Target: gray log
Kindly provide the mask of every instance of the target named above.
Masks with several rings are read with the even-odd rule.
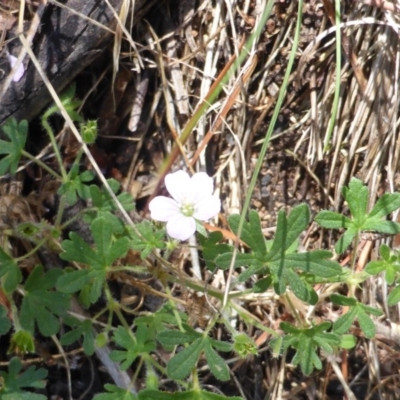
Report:
[[[101,55],[113,39],[113,34],[64,8],[49,3],[45,6],[40,6],[37,12],[41,15],[40,26],[34,37],[32,47],[35,54],[55,89],[58,94],[74,80],[79,73]],[[12,82],[6,91],[0,97],[0,125],[7,119],[13,115],[17,120],[25,119],[29,121],[36,117],[51,101],[51,97],[34,65],[27,54],[23,62],[26,70],[22,79],[18,82]],[[116,26],[116,21],[112,12],[104,0],[65,0],[62,4],[114,30]],[[17,57],[22,46],[17,38],[9,45],[9,52]],[[118,13],[123,0],[108,0]],[[0,69],[8,69],[7,57],[4,52]],[[4,91],[5,75],[0,81],[0,94]],[[145,0],[136,2],[136,8],[135,12],[145,4]],[[13,44],[17,45],[12,48]]]

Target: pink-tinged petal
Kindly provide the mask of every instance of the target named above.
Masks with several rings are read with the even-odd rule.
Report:
[[[212,195],[213,191],[213,179],[203,172],[200,172],[193,175],[190,181],[190,185],[187,189],[188,193],[190,193],[190,201],[196,203],[200,201],[204,198]]]
[[[196,230],[196,226],[194,218],[185,216],[181,214],[176,215],[169,220],[166,226],[167,231],[168,235],[174,238],[182,241],[187,240],[190,236],[194,234]]]
[[[221,206],[221,202],[219,198],[215,196],[208,196],[196,204],[196,208],[193,217],[197,219],[202,221],[207,220],[214,217],[220,212]]]
[[[25,72],[24,65],[23,66],[22,62],[16,71],[12,79],[15,82],[19,82]],[[17,61],[17,58],[12,55],[7,53],[7,57],[9,62],[11,66],[13,69]]]
[[[169,221],[170,219],[178,214],[180,214],[180,210],[178,205],[176,201],[167,197],[163,196],[158,196],[150,201],[149,206],[150,213],[153,220],[165,222]]]
[[[167,174],[165,178],[165,184],[168,191],[175,200],[179,203],[185,200],[187,191],[190,184],[190,177],[185,171],[181,170],[174,173]]]

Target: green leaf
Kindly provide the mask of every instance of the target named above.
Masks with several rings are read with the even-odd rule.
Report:
[[[60,325],[58,317],[64,315],[68,310],[70,306],[70,300],[68,295],[53,290],[57,280],[64,272],[59,269],[52,269],[45,274],[42,266],[37,266],[31,273],[25,284],[25,295],[23,299],[20,314],[20,322],[22,327],[29,332],[33,334],[35,321],[36,321],[40,332],[45,336],[50,336],[55,334],[59,331]]]
[[[330,327],[331,325],[328,321],[309,328],[297,328],[287,323],[281,323],[281,328],[289,334],[283,338],[283,346],[286,350],[289,347],[295,348],[296,352],[292,360],[292,364],[299,365],[303,373],[307,375],[311,374],[314,368],[318,369],[322,369],[322,364],[317,352],[319,347],[322,347],[326,352],[331,353],[340,343],[340,337],[336,334],[326,332]]]
[[[114,211],[118,210],[117,206],[115,205],[114,201],[106,189],[102,188],[102,189],[95,185],[90,185],[90,193],[94,206],[100,211]],[[121,193],[116,197],[126,211],[130,211],[134,209],[134,202],[132,196],[127,193]],[[120,188],[120,184],[114,179],[108,179],[107,182],[114,193],[117,194]]]
[[[252,209],[249,213],[249,222],[244,222],[240,239],[248,245],[252,249],[254,253],[261,255],[266,255],[266,246],[264,237],[262,233],[260,219],[257,212]],[[240,215],[234,214],[229,216],[228,221],[230,228],[236,235],[238,232],[240,218]]]
[[[104,387],[109,393],[104,393],[98,394],[94,396],[93,400],[137,400],[138,396],[134,394],[128,389],[121,388],[111,384],[105,384]]]
[[[271,276],[268,276],[268,277],[260,279],[256,282],[255,283],[253,287],[254,293],[263,293],[267,291],[272,284],[273,281]]]
[[[357,225],[360,226],[365,219],[367,212],[368,194],[368,190],[359,179],[353,177],[350,181],[349,187],[343,187],[343,195],[347,202],[352,215]]]
[[[357,343],[357,340],[355,336],[350,334],[344,334],[346,335],[342,335],[341,338],[340,347],[344,349],[351,349],[355,347]]]
[[[348,247],[357,234],[363,231],[370,231],[393,235],[400,233],[400,224],[392,221],[385,221],[381,219],[394,211],[400,207],[400,193],[388,194],[384,194],[377,202],[370,212],[367,214],[368,192],[367,187],[363,185],[361,181],[352,177],[348,187],[343,187],[343,194],[347,202],[352,215],[351,219],[340,215],[340,214],[328,211],[322,211],[316,216],[315,221],[322,226],[327,228],[336,229],[342,228],[347,229],[344,234],[335,245],[335,251],[339,254],[343,253]]]
[[[86,355],[93,355],[94,351],[95,336],[95,332],[92,325],[92,321],[88,320],[81,321],[75,318],[69,317],[64,319],[64,322],[68,324],[69,326],[75,328],[70,331],[64,334],[61,338],[60,343],[63,345],[69,345],[79,340],[82,335],[83,338],[83,348]]]
[[[334,303],[349,307],[348,311],[336,320],[333,326],[334,333],[339,334],[344,334],[349,330],[353,322],[357,319],[364,334],[368,338],[374,337],[375,333],[375,329],[373,321],[368,315],[369,314],[379,316],[383,314],[381,311],[375,308],[367,306],[359,302],[354,298],[347,298],[344,296],[335,294],[331,295],[331,299]]]
[[[375,326],[373,321],[372,320],[362,308],[358,308],[358,319],[360,326],[360,327],[364,334],[367,338],[373,338],[375,335]]]
[[[14,259],[7,254],[1,247],[0,250],[0,277],[4,277],[3,280],[3,285],[5,292],[12,293],[20,282],[22,278],[22,275],[20,269]]]
[[[368,306],[362,303],[358,303],[358,306],[364,310],[362,311],[368,312],[366,313],[371,314],[375,316],[382,316],[383,314],[384,313],[380,310],[376,308]]]
[[[208,392],[201,390],[194,390],[182,392],[177,392],[171,393],[163,392],[151,389],[145,389],[138,394],[138,399],[141,400],[244,400],[239,397],[228,397],[214,393]],[[107,398],[103,400],[108,400]]]
[[[369,217],[381,218],[387,215],[400,208],[400,193],[384,193],[378,200],[369,214]]]
[[[82,117],[75,111],[82,103],[80,100],[75,98],[75,93],[76,85],[74,81],[60,96],[60,99],[66,111],[72,120],[73,121],[80,122],[82,121]],[[56,107],[58,111],[58,107],[56,106]]]
[[[344,314],[335,321],[333,327],[333,331],[338,334],[343,334],[347,332],[350,328],[354,320],[356,319],[357,315],[357,308],[355,307],[351,307],[348,312]]]
[[[335,246],[335,252],[338,254],[342,254],[348,248],[352,241],[355,237],[357,233],[357,228],[355,228],[352,224],[339,239]]]
[[[167,374],[171,379],[178,380],[186,378],[190,374],[192,367],[193,369],[196,365],[199,357],[204,348],[206,339],[204,337],[200,337],[194,341],[187,347],[178,353],[172,358],[169,361],[167,365]]]
[[[343,296],[343,295],[336,294],[332,294],[331,297],[332,302],[341,306],[345,306],[352,307],[357,305],[357,301],[355,298]]]
[[[89,265],[95,269],[103,269],[104,265],[104,260],[98,256],[97,252],[76,233],[72,231],[69,236],[70,239],[62,242],[62,247],[65,252],[60,254],[60,258],[61,258],[67,261],[74,261]]]
[[[150,222],[145,220],[135,225],[136,229],[129,229],[131,239],[130,246],[132,250],[141,251],[141,259],[146,259],[153,250],[158,249],[163,249],[166,247],[165,240],[165,229],[159,230]]]
[[[400,285],[398,285],[394,288],[393,288],[389,294],[387,299],[388,305],[392,306],[393,305],[397,305],[400,301]]]
[[[304,271],[318,276],[327,278],[336,276],[340,275],[342,271],[342,267],[336,261],[329,260],[332,256],[331,252],[323,250],[319,250],[315,251],[293,254],[287,254],[285,257],[285,266],[295,269],[300,269]]]
[[[385,261],[389,261],[391,258],[391,252],[390,248],[386,244],[382,244],[380,247],[379,251],[380,255]]]
[[[121,234],[125,229],[125,225],[123,221],[112,213],[118,210],[118,208],[114,203],[114,201],[108,192],[105,188],[100,189],[97,185],[90,185],[90,195],[94,207],[98,210],[94,211],[90,211],[85,214],[84,220],[90,224],[97,218],[101,217],[107,219],[115,234]],[[116,196],[119,202],[126,211],[131,211],[134,207],[134,202],[132,196],[127,193],[121,193]],[[106,180],[115,195],[120,190],[120,184],[114,179]]]
[[[214,348],[219,351],[225,352],[229,352],[232,351],[233,347],[231,343],[227,342],[223,342],[218,340],[208,338],[213,348]]]
[[[292,270],[288,269],[285,272],[285,276],[280,276],[280,284],[286,282],[293,292],[295,296],[305,302],[309,302],[310,298],[310,292],[307,287],[306,283],[301,279],[297,273]],[[282,288],[279,289],[282,290]]]
[[[310,215],[308,206],[303,204],[294,208],[287,217],[282,210],[278,216],[276,235],[268,252],[264,238],[261,245],[261,237],[255,240],[260,241],[255,246],[251,243],[255,230],[261,229],[257,213],[251,213],[253,220],[245,224],[244,237],[253,251],[245,254],[241,253],[236,254],[234,268],[249,266],[246,270],[239,275],[239,281],[244,282],[254,274],[263,274],[260,285],[256,286],[254,290],[261,291],[273,284],[277,294],[283,294],[289,287],[297,297],[304,301],[316,303],[317,299],[316,293],[306,281],[312,275],[328,278],[334,277],[338,279],[342,276],[343,269],[337,262],[330,260],[332,254],[327,251],[320,251],[297,253],[298,238],[302,231],[308,226]],[[233,251],[228,252],[218,255],[214,258],[215,263],[219,268],[226,269],[230,267]],[[239,216],[231,216],[230,221],[232,229],[237,230]],[[298,270],[302,270],[307,273],[299,276]]]
[[[166,303],[158,310],[154,313],[144,316],[136,317],[135,324],[138,326],[142,324],[146,325],[148,329],[148,334],[149,338],[155,338],[157,334],[164,331],[169,327],[178,327],[181,322],[185,323],[188,319],[187,314],[178,311],[174,312],[170,303]],[[177,317],[179,318],[179,323],[178,321]],[[164,347],[166,346],[164,343]]]
[[[98,271],[84,270],[79,270],[77,271],[70,271],[66,274],[61,277],[57,282],[57,289],[65,293],[74,293],[82,289],[87,285],[95,278],[104,280],[106,276],[100,277]]]
[[[208,234],[202,222],[202,221],[195,219],[195,221],[196,231],[202,236],[207,238],[208,236]]]
[[[66,240],[61,243],[65,253],[61,253],[60,258],[69,261],[76,261],[87,265],[90,269],[75,271],[65,275],[58,280],[57,285],[58,289],[67,293],[71,293],[83,289],[91,284],[90,295],[90,301],[93,303],[97,301],[101,294],[101,290],[104,284],[108,272],[112,267],[112,263],[125,255],[129,247],[129,239],[125,237],[113,240],[113,227],[107,219],[100,217],[95,219],[91,225],[91,229],[94,241],[96,245],[96,249],[92,249],[79,235],[73,232],[70,233],[70,240]]]
[[[110,354],[110,359],[114,361],[121,362],[121,369],[125,370],[130,367],[137,357],[145,353],[148,353],[156,349],[156,345],[153,339],[148,337],[148,331],[146,325],[138,325],[136,333],[136,337],[132,332],[121,326],[116,329],[113,334],[113,337],[117,345],[125,349],[126,350],[113,350]]]
[[[366,272],[371,275],[375,275],[381,273],[381,272],[386,270],[388,266],[388,263],[385,261],[372,261],[368,263],[365,269]]]
[[[2,381],[2,385],[0,391],[0,398],[9,400],[16,399],[46,400],[46,397],[22,390],[22,388],[44,388],[46,382],[42,381],[47,375],[47,371],[42,368],[36,370],[35,366],[31,366],[21,374],[22,364],[19,358],[15,357],[11,359],[8,369],[8,373],[4,371],[0,371],[0,381]]]
[[[227,365],[225,360],[221,357],[219,355],[212,347],[208,340],[204,342],[204,350],[205,356],[209,366],[211,372],[218,380],[222,381],[226,381],[230,380],[230,376],[229,369]]]
[[[172,330],[167,330],[160,332],[157,336],[157,340],[164,346],[174,346],[189,343],[203,336],[199,333],[195,332],[194,333],[188,332],[184,332]]]
[[[375,218],[369,218],[369,219],[365,221],[362,227],[362,230],[367,231],[374,231],[385,234],[390,235],[395,235],[399,233],[400,233],[400,224],[396,222],[392,221],[386,221]]]
[[[58,194],[66,197],[67,202],[70,206],[74,205],[78,201],[78,197],[84,200],[89,199],[90,195],[90,187],[85,183],[92,181],[94,177],[94,173],[90,171],[85,171],[81,174],[79,174],[79,165],[74,164],[68,176],[68,181],[63,183],[58,190]]]
[[[6,156],[0,160],[0,176],[8,172],[15,174],[18,168],[19,161],[21,157],[26,143],[28,128],[28,122],[24,119],[18,124],[17,120],[13,117],[10,117],[2,127],[3,131],[11,141],[0,140],[0,154],[5,154]]]
[[[283,349],[284,339],[282,336],[278,336],[280,337],[275,338],[270,341],[270,346],[272,353],[273,357],[275,358],[279,357],[282,353]]]
[[[325,259],[331,256],[330,252],[322,251],[316,251],[294,254],[282,254],[282,258],[275,259],[269,262],[271,273],[273,277],[275,290],[277,294],[283,294],[289,286],[297,298],[309,303],[315,295],[307,284],[298,275],[296,270],[299,269],[315,275],[325,277],[340,276],[342,269],[338,263]]]
[[[231,246],[224,244],[219,243],[223,238],[222,232],[216,231],[218,232],[213,232],[208,235],[208,238],[202,237],[204,236],[199,235],[199,240],[202,247],[202,255],[208,269],[210,270],[214,270],[216,266],[216,262],[215,261],[218,256],[224,253],[232,252]]]
[[[247,254],[241,253],[237,253],[235,259],[234,268],[251,265],[257,268],[263,268],[263,263],[261,259],[260,261],[254,253]],[[219,255],[215,260],[217,266],[222,269],[228,269],[230,266],[232,260],[233,252],[223,254]]]
[[[8,317],[7,316],[7,312],[6,308],[2,305],[0,305],[0,336],[5,334],[9,331],[11,327],[11,323]]]
[[[315,217],[315,221],[321,226],[328,229],[344,229],[349,227],[351,223],[351,219],[341,214],[331,211],[324,210],[319,212],[317,216]]]
[[[310,216],[309,207],[305,204],[295,206],[287,218],[283,210],[278,213],[278,218],[276,232],[270,252],[268,253],[267,260],[275,261],[279,259],[283,260],[285,251],[292,245],[309,223]]]
[[[394,282],[396,277],[400,271],[400,265],[399,256],[396,254],[392,254],[389,247],[383,244],[380,247],[380,254],[383,260],[373,261],[369,262],[364,270],[369,274],[374,275],[378,274],[384,271],[385,275],[386,282],[391,286]]]

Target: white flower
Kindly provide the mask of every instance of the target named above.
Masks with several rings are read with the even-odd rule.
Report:
[[[149,207],[151,214],[151,218],[158,221],[167,222],[166,228],[168,233],[171,237],[182,241],[187,239],[196,232],[196,220],[204,221],[213,217],[219,213],[221,206],[220,199],[213,195],[213,180],[205,173],[201,172],[195,174],[191,177],[183,170],[166,175],[165,180],[165,184],[168,191],[171,195],[173,199],[163,196],[158,196],[151,200]]]

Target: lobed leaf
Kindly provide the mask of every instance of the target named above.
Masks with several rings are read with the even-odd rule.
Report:
[[[337,254],[341,254],[347,249],[357,233],[357,230],[352,224],[347,230],[339,239],[335,246],[335,251]]]
[[[351,223],[351,219],[341,214],[332,211],[324,210],[319,212],[315,218],[315,222],[316,222],[321,226],[328,229],[344,229],[349,227]]]
[[[0,398],[9,400],[16,399],[21,399],[46,400],[45,396],[35,394],[31,392],[26,392],[21,388],[41,388],[45,387],[45,383],[43,380],[47,375],[47,371],[42,368],[36,369],[35,366],[31,366],[22,373],[21,374],[22,364],[19,358],[15,357],[9,362],[8,373],[4,371],[0,371],[0,379],[2,383],[0,391]]]
[[[220,255],[226,253],[232,253],[232,247],[226,244],[218,243],[222,240],[223,236],[221,232],[217,231],[218,232],[211,232],[207,238],[203,237],[204,236],[199,235],[199,240],[202,247],[202,255],[208,269],[213,270],[216,266],[216,258]]]
[[[0,247],[0,277],[4,276],[3,281],[3,285],[5,292],[12,293],[20,282],[22,278],[21,270],[13,258],[10,256]]]
[[[330,296],[332,302],[341,306],[345,306],[352,307],[357,305],[357,301],[355,298],[351,297],[347,297],[342,295],[337,294],[333,294]]]
[[[362,230],[367,231],[374,231],[390,235],[395,235],[399,233],[400,233],[400,224],[396,222],[392,221],[385,221],[380,219],[374,218],[369,218],[363,223],[362,228]]]
[[[263,267],[262,261],[257,258],[255,254],[251,253],[237,253],[235,259],[234,268],[238,268],[244,266],[252,266],[257,269]],[[228,253],[224,253],[216,257],[215,262],[218,267],[222,269],[228,269],[231,263],[233,255],[233,251]]]
[[[174,356],[169,361],[167,365],[167,373],[170,378],[176,380],[183,379],[187,377],[190,373],[191,369],[195,367],[202,351],[203,351],[206,339],[202,337],[199,337],[188,346]]]
[[[262,233],[260,219],[257,212],[252,209],[249,213],[249,222],[244,222],[242,230],[240,239],[244,242],[251,248],[254,253],[261,255],[266,255],[266,249],[265,240]],[[233,232],[237,235],[240,221],[240,215],[234,214],[229,216],[228,221],[230,227]]]
[[[349,187],[343,187],[343,195],[347,202],[353,218],[353,222],[356,226],[361,227],[362,223],[366,218],[367,213],[368,195],[368,190],[366,186],[358,179],[353,177],[350,181]]]
[[[209,340],[204,341],[204,350],[205,356],[209,366],[211,372],[218,380],[222,381],[226,381],[230,380],[230,376],[229,369],[227,365],[225,360],[221,357],[219,355],[212,347]]]
[[[400,208],[400,193],[384,193],[378,200],[374,206],[369,214],[369,218],[381,218],[387,215]]]
[[[372,320],[364,310],[360,307],[359,306],[357,316],[360,327],[366,337],[372,339],[375,335],[375,326],[373,321]]]
[[[153,250],[158,249],[164,249],[166,246],[164,238],[165,238],[165,229],[157,230],[154,225],[148,221],[144,220],[136,225],[136,230],[130,229],[129,231],[131,240],[130,241],[130,246],[132,250],[139,251],[141,252],[141,259],[145,259]],[[135,231],[137,230],[139,234]]]
[[[60,325],[58,317],[64,315],[70,307],[70,299],[68,295],[48,289],[54,288],[57,280],[64,272],[58,269],[53,269],[44,274],[43,266],[37,266],[31,273],[25,284],[25,295],[23,299],[20,314],[20,322],[22,327],[30,333],[34,333],[34,323],[36,322],[41,333],[45,336],[50,336],[55,334],[59,331]]]
[[[393,288],[389,294],[387,299],[388,305],[397,305],[400,301],[400,285],[399,285],[394,288]]]
[[[83,347],[85,354],[90,356],[94,354],[95,333],[91,321],[87,319],[88,320],[81,321],[75,318],[69,318],[68,320],[64,320],[68,325],[74,328],[70,331],[64,334],[61,338],[60,343],[64,345],[69,345],[77,341],[83,336]]]
[[[357,315],[357,308],[355,307],[351,307],[348,312],[344,314],[335,321],[333,325],[333,332],[340,335],[346,333],[350,328],[354,320],[356,319]]]
[[[295,206],[287,218],[283,210],[278,213],[278,218],[275,237],[271,248],[266,259],[268,261],[274,261],[278,259],[283,259],[284,254],[298,238],[307,226],[309,222],[310,216],[309,208],[306,204],[302,204],[296,207]]]
[[[332,252],[322,250],[316,250],[318,251],[300,253],[294,254],[289,254],[285,255],[285,265],[287,268],[300,269],[306,272],[316,275],[316,276],[328,278],[340,275],[342,272],[342,268],[339,263],[328,259],[332,257]]]
[[[17,120],[13,117],[10,117],[2,127],[3,132],[7,135],[10,140],[9,142],[0,139],[0,154],[5,154],[7,155],[0,160],[0,176],[8,172],[15,174],[18,168],[19,161],[21,157],[26,143],[28,128],[28,122],[24,119],[18,124]]]
[[[166,330],[161,332],[157,336],[157,340],[164,346],[174,346],[189,343],[195,340],[201,336],[201,334],[182,332],[174,330]]]
[[[135,334],[124,327],[120,326],[114,331],[113,336],[116,344],[125,350],[115,350],[111,351],[110,356],[111,360],[121,362],[121,369],[125,370],[130,367],[137,357],[154,350],[156,346],[153,340],[147,333],[147,327],[144,325],[139,325]]]

